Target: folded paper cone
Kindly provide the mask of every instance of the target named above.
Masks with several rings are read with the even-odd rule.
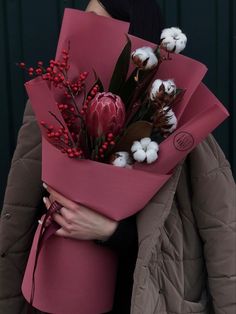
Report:
[[[114,220],[121,220],[136,213],[144,207],[170,177],[170,175],[158,175],[142,171],[115,167],[110,165],[89,160],[72,160],[58,150],[45,140],[43,138],[43,156],[42,179],[55,190],[58,191],[68,198],[76,202],[84,205]]]
[[[67,239],[53,235],[46,241],[41,250],[35,275],[35,288],[33,302],[33,306],[44,312],[58,314],[76,314],[78,313],[85,314],[106,313],[112,309],[116,279],[117,267],[117,258],[115,252],[109,249],[99,246],[91,241],[82,241]],[[39,233],[41,226],[39,224],[33,243],[24,278],[22,286],[22,291],[25,298],[30,302],[33,280],[32,276]]]
[[[109,249],[97,245],[89,241],[80,241],[65,239],[52,235],[44,244],[41,249],[35,275],[35,289],[33,301],[33,306],[45,312],[60,314],[85,314],[106,313],[112,309],[116,281],[117,263],[116,255]],[[169,175],[154,175],[150,173],[137,170],[119,168],[109,165],[87,160],[76,161],[68,158],[43,138],[43,146],[42,175],[43,181],[75,202],[80,203],[114,220],[120,220],[136,213],[142,209],[171,176]],[[23,296],[30,302],[33,278],[32,276],[35,262],[35,255],[38,244],[38,238],[36,234],[29,258],[22,287]]]
[[[220,103],[201,82],[206,70],[204,65],[192,59],[179,55],[171,55],[172,60],[162,63],[156,77],[163,79],[174,78],[177,86],[185,90],[182,100],[176,105],[175,112],[180,123],[178,129],[160,145],[160,153],[158,161],[151,165],[135,164],[133,169],[123,169],[89,160],[78,160],[70,159],[50,144],[45,137],[45,131],[41,128],[43,136],[42,167],[42,175],[43,181],[68,198],[88,207],[112,219],[119,220],[132,215],[141,210],[170,178],[172,169],[205,137],[229,115]],[[117,263],[116,255],[111,251],[88,241],[77,241],[65,239],[52,235],[44,244],[41,249],[35,276],[35,290],[33,304],[36,308],[46,312],[60,314],[99,314],[110,311],[112,307],[115,286]],[[71,76],[76,77],[80,71],[92,72],[94,68],[102,81],[106,90],[116,61],[126,42],[125,34],[129,25],[123,22],[105,18],[89,13],[84,13],[77,10],[67,9],[65,13],[57,51],[57,60],[70,41],[71,71]],[[53,117],[48,114],[49,110],[61,118],[55,102],[60,96],[43,81],[38,78],[25,84],[33,108],[38,121],[44,120],[51,124],[55,124]],[[22,289],[25,298],[30,301],[32,289],[32,277],[40,227],[39,225],[33,244],[25,274]],[[130,36],[133,49],[144,46],[154,47],[152,43]],[[92,82],[94,78],[90,75],[87,81]]]
[[[179,122],[179,125],[176,131],[160,144],[160,152],[159,159],[154,163],[150,165],[144,164],[135,164],[133,168],[152,173],[164,174],[169,172],[182,160],[221,123],[230,115],[226,109],[209,89],[202,83],[201,83],[190,100]]]

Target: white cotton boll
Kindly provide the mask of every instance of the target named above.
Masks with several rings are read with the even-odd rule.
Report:
[[[148,62],[147,63],[145,67],[145,70],[150,70],[157,66],[158,62],[158,60],[154,53],[152,52],[149,56]]]
[[[143,149],[144,150],[146,150],[148,145],[150,144],[151,140],[151,139],[147,137],[142,139],[141,140],[140,142]]]
[[[178,121],[175,114],[171,108],[167,113],[166,111],[166,116],[168,117],[168,125],[171,125],[171,128],[168,129],[168,132],[171,133],[175,131],[177,127]],[[165,111],[169,108],[167,107],[165,107],[164,109]]]
[[[156,97],[160,90],[160,88],[163,83],[163,81],[159,79],[158,79],[154,81],[151,88],[150,94],[150,98],[153,102],[156,98]]]
[[[132,160],[129,153],[125,151],[117,153],[119,154],[126,160],[127,164],[131,164],[132,162]]]
[[[154,162],[158,159],[158,155],[156,150],[151,149],[147,151],[146,154],[146,159],[148,164],[150,164]]]
[[[150,47],[147,46],[142,48],[141,49],[145,50],[147,54],[149,54],[153,53],[153,49]]]
[[[170,118],[168,122],[170,126],[171,125],[172,125],[170,129],[169,130],[170,133],[174,132],[176,130],[178,122],[176,117],[174,113],[173,114]]]
[[[163,81],[159,79],[158,79],[154,81],[150,92],[150,98],[152,101],[156,100],[157,96],[160,91],[160,87],[163,85],[164,85],[164,89],[167,94],[171,94],[176,92],[176,86],[173,80],[169,79],[170,80]]]
[[[138,150],[142,150],[142,146],[140,142],[138,141],[134,141],[134,142],[131,148],[131,152],[133,152],[133,153],[137,151]]]
[[[144,150],[140,150],[136,151],[133,155],[134,160],[138,161],[139,162],[143,162],[146,158],[146,154]]]
[[[158,60],[155,54],[154,53],[152,48],[148,47],[141,47],[143,48],[139,48],[133,52],[131,56],[133,61],[135,64],[137,66],[146,70],[148,70],[153,68],[158,65]]]
[[[166,113],[166,117],[168,117],[169,124],[173,124],[171,123],[178,120],[177,119],[175,115],[175,114],[172,109],[169,109]],[[164,109],[165,111],[167,110],[165,109]]]
[[[147,151],[151,150],[155,150],[157,153],[159,151],[159,147],[158,143],[157,143],[153,141],[151,141],[147,147]]]
[[[163,29],[161,33],[161,38],[160,36],[161,40],[168,37],[172,37],[173,32],[171,28],[166,28],[164,29]]]
[[[176,40],[175,42],[174,38],[170,37],[167,37],[162,40],[162,44],[167,50],[168,51],[172,52],[175,49],[176,45]]]
[[[137,143],[139,143],[140,143],[142,148],[134,152],[133,157],[135,161],[141,162],[145,161],[147,158],[147,163],[149,163],[149,164],[153,162],[157,159],[158,156],[157,153],[159,149],[159,147],[157,143],[153,141],[151,141],[151,139],[147,137],[148,138],[144,138],[139,142],[138,141],[134,142],[136,146],[137,147],[138,147]]]
[[[143,48],[139,48],[135,50],[132,54],[134,56],[139,55],[145,60],[148,56],[149,58],[149,55],[153,53],[153,49],[150,47],[141,47]]]
[[[172,28],[167,28],[163,29],[162,34],[161,32],[161,37],[159,38],[164,39],[165,39],[169,37],[171,37],[175,39],[175,37],[177,37],[182,34],[182,30],[180,28],[176,27],[170,27]]]
[[[127,165],[131,163],[131,161],[130,156],[128,152],[118,152],[117,151],[116,156],[118,156],[112,163],[112,165],[119,167],[123,167],[123,168],[127,166]]]
[[[183,34],[180,34],[178,39],[176,40],[176,44],[175,53],[177,53],[177,54],[184,50],[186,46],[187,42],[187,38],[185,34],[181,33]]]
[[[161,37],[162,44],[168,51],[178,53],[185,49],[187,41],[187,38],[185,34],[179,28],[175,27],[171,27],[171,28],[164,29],[162,32]]]
[[[126,167],[127,163],[126,159],[123,158],[123,157],[119,157],[115,159],[112,163],[113,166],[114,164],[114,166],[123,168]]]
[[[173,80],[170,79],[166,81],[163,81],[163,83],[165,87],[165,91],[167,94],[171,94],[176,92],[176,86]]]
[[[170,28],[172,33],[172,37],[176,37],[180,35],[181,33],[182,35],[182,30],[180,28],[176,27],[172,27]]]
[[[123,158],[127,160],[129,159],[129,153],[125,151],[120,151],[122,152],[117,152],[116,154],[121,156]]]

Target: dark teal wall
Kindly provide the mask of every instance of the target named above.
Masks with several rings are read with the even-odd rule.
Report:
[[[63,11],[65,7],[85,8],[87,0],[63,0],[0,0],[0,206],[2,200],[6,179],[10,164],[10,160],[16,144],[17,133],[20,126],[26,97],[23,85],[25,78],[15,65],[19,60],[23,60],[32,65],[38,60],[46,61],[54,56]],[[205,81],[230,111],[232,117],[216,130],[215,134],[227,157],[230,161],[234,170],[236,169],[236,108],[236,63],[235,59],[236,53],[236,0],[200,0],[196,1],[182,0],[159,0],[168,26],[178,25],[185,31],[189,38],[188,47],[184,53],[205,63],[209,69]]]
[[[178,25],[185,31],[189,39],[187,48],[184,53],[205,63],[209,70],[205,78],[205,82],[230,111],[231,117],[217,129],[214,134],[230,161],[235,174],[236,168],[236,0],[199,0],[195,1],[183,0],[158,0],[161,6],[165,16],[167,26]]]

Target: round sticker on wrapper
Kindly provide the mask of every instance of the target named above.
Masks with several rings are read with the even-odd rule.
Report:
[[[174,147],[179,151],[187,151],[194,147],[194,137],[189,133],[184,131],[180,131],[182,132],[177,133],[174,138],[173,143],[174,143]]]

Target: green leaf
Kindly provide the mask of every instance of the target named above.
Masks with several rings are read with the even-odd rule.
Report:
[[[93,70],[95,78],[95,82],[90,90],[88,94],[89,94],[96,84],[97,85],[99,86],[99,92],[104,92],[104,87],[102,82],[101,79],[100,79],[95,71],[96,70]]]
[[[100,86],[99,87],[99,92],[102,92],[100,93],[104,92],[104,87],[101,80],[100,79],[97,75],[95,71],[93,71],[94,73],[95,78],[95,82],[94,83],[90,89],[87,93],[85,93],[83,101],[83,106],[88,96],[92,94],[91,93],[92,90],[95,86],[96,85]]]
[[[128,112],[132,109],[133,105],[137,102],[143,102],[146,97],[148,89],[148,88],[156,74],[157,70],[157,67],[153,69],[148,71],[140,71],[139,74],[139,79],[138,84],[135,80],[135,76],[137,72],[134,71],[124,85],[120,94],[121,97],[126,107],[126,112]]]
[[[128,79],[124,84],[121,89],[120,96],[122,99],[126,107],[126,111],[128,111],[130,107],[131,108],[132,108],[132,104],[140,100],[142,101],[146,94],[148,88],[156,74],[157,70],[158,72],[159,64],[158,66],[151,70],[144,71],[140,70],[139,73],[139,79],[138,84],[135,80],[135,76],[137,75],[137,68],[133,71]]]
[[[185,90],[181,89],[182,88],[177,88],[176,90],[176,94],[175,95],[177,96],[181,94],[181,93],[185,93]]]
[[[127,35],[127,43],[124,48],[117,61],[111,80],[109,88],[110,93],[118,94],[123,84],[126,80],[130,64],[131,52],[131,41]]]
[[[137,82],[135,81],[135,77],[137,73],[137,68],[135,68],[135,69],[131,74],[127,80],[123,85],[120,91],[120,96],[126,107],[127,110],[128,108],[135,90],[137,86]]]
[[[161,56],[161,52],[160,45],[157,45],[155,49],[154,48],[154,52],[158,60],[159,60]]]
[[[168,105],[172,107],[174,106],[181,101],[186,91],[186,89],[183,89],[177,88],[174,100]]]

